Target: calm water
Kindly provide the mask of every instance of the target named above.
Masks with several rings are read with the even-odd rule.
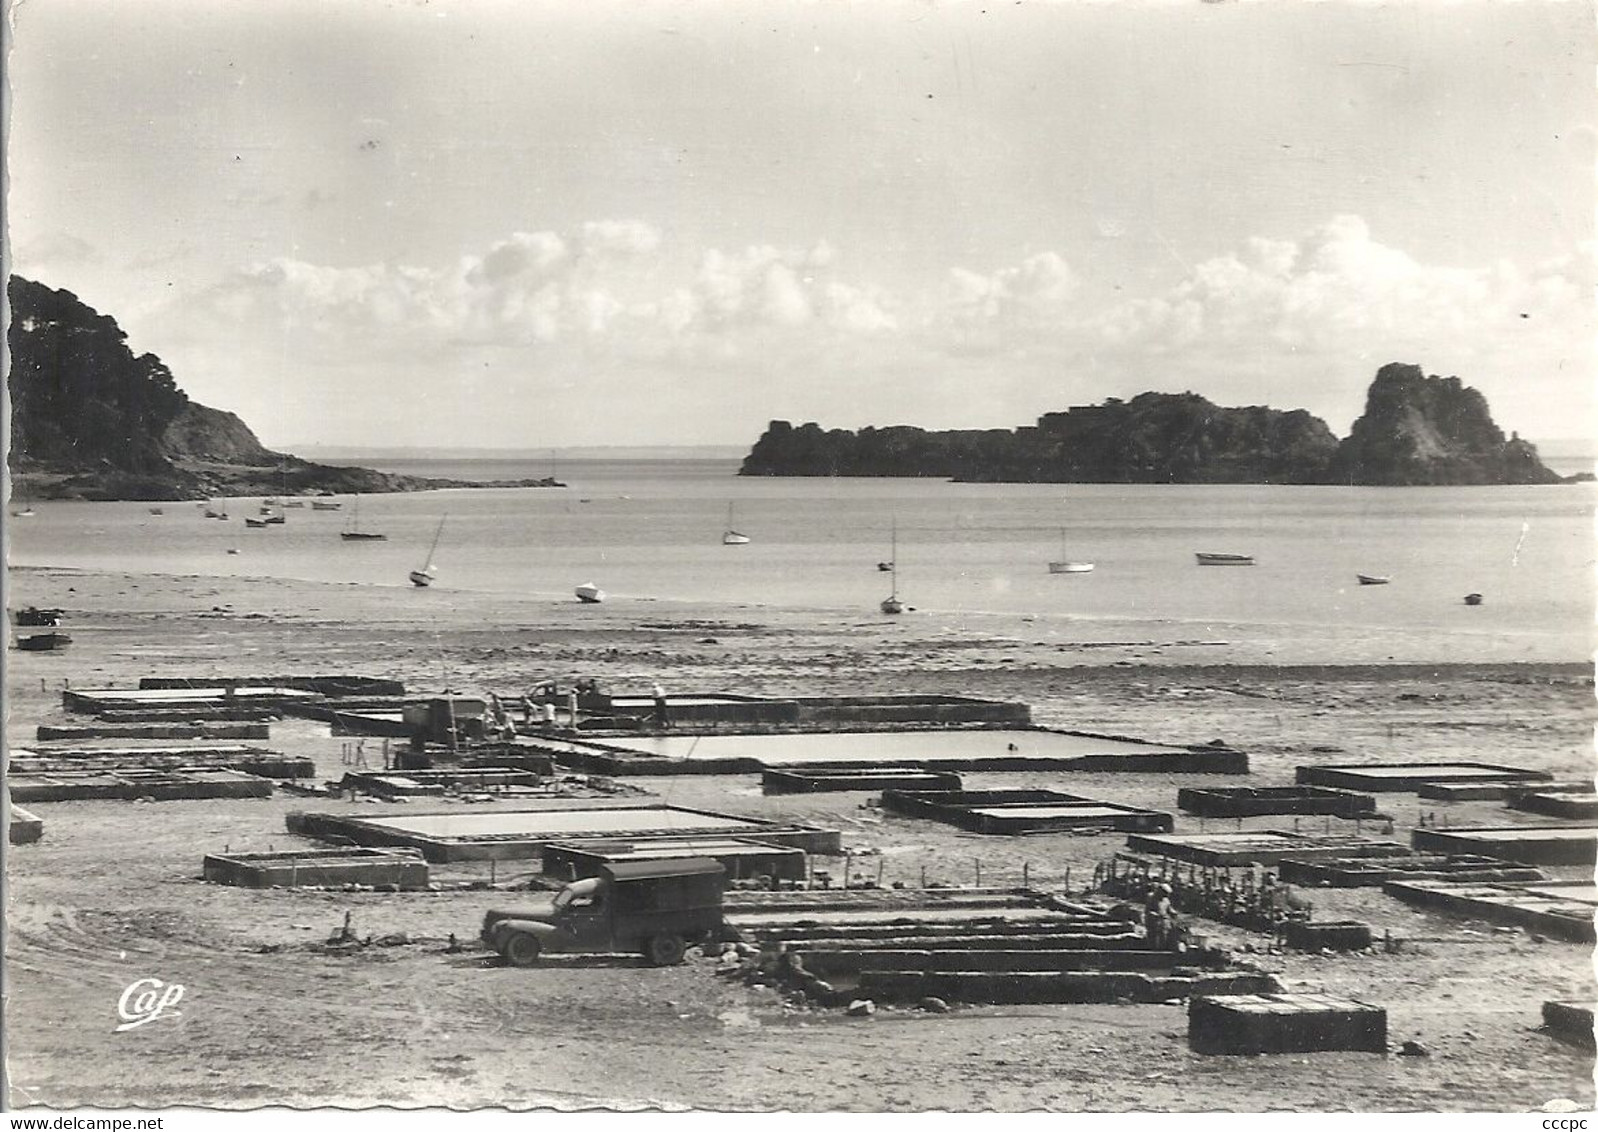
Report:
[[[406,573],[422,565],[439,517],[446,514],[435,592],[462,589],[570,599],[573,585],[594,581],[617,600],[642,597],[803,607],[871,615],[893,581],[875,565],[891,557],[890,536],[896,526],[899,595],[919,610],[1190,622],[1197,636],[1209,622],[1270,624],[1282,633],[1332,622],[1423,634],[1432,626],[1460,627],[1462,595],[1482,591],[1488,602],[1469,612],[1475,632],[1561,639],[1572,659],[1585,654],[1594,614],[1594,484],[1517,488],[1394,489],[1248,486],[964,485],[935,480],[737,478],[735,460],[562,461],[563,489],[465,490],[362,498],[361,526],[388,534],[388,542],[346,542],[337,537],[351,511],[288,510],[284,527],[244,528],[257,500],[231,502],[229,522],[203,519],[196,504],[166,504],[162,517],[135,503],[41,503],[35,517],[8,522],[12,562],[180,574],[269,576],[407,587]],[[547,476],[548,462],[408,461],[383,465],[386,471],[476,479]],[[1253,554],[1253,568],[1197,567],[1196,551]],[[1062,555],[1062,527],[1067,557],[1095,562],[1092,574],[1049,575],[1045,563]],[[722,546],[730,506],[750,545]],[[1355,573],[1389,575],[1388,587],[1359,587]]]

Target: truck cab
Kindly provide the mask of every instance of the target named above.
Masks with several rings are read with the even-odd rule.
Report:
[[[481,939],[513,966],[531,966],[542,952],[588,953],[635,952],[657,967],[681,963],[688,945],[718,939],[723,928],[722,899],[726,872],[720,862],[707,858],[677,858],[652,861],[618,862],[600,865],[598,875],[571,882],[550,900],[515,909],[493,909],[484,915]]]

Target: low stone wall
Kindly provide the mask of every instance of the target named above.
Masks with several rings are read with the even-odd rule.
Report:
[[[347,772],[341,782],[341,787],[386,797],[441,796],[450,791],[483,793],[510,786],[537,787],[545,777],[536,772],[508,767]]]
[[[270,725],[263,722],[204,723],[200,722],[177,722],[173,723],[107,723],[84,725],[38,725],[37,738],[41,740],[86,739],[180,739],[203,740],[242,739],[266,739],[270,737]]]
[[[1325,950],[1336,951],[1362,951],[1372,947],[1373,940],[1371,928],[1367,924],[1351,921],[1290,921],[1283,925],[1283,942],[1290,948],[1302,951],[1317,952]]]
[[[798,721],[806,725],[834,727],[840,725],[894,723],[978,723],[1008,726],[1031,726],[1031,713],[1029,704],[950,696],[873,696],[869,697],[800,697],[796,699]]]
[[[1550,792],[1520,793],[1510,799],[1509,804],[1511,808],[1569,820],[1576,820],[1598,818],[1598,793]]]
[[[882,807],[889,812],[941,821],[982,834],[1016,834],[1060,830],[1084,830],[1169,832],[1175,822],[1170,814],[1125,807],[1088,798],[1044,790],[980,790],[918,791],[887,789],[882,792]],[[1001,815],[981,811],[1000,807],[1012,810]]]
[[[473,835],[453,838],[429,836],[344,815],[295,811],[285,815],[286,828],[291,832],[336,843],[376,847],[398,846],[418,849],[429,863],[445,863],[472,860],[512,860],[541,859],[546,846],[558,841],[593,840],[615,835],[614,830],[563,830],[549,833],[527,832]],[[738,833],[770,844],[795,847],[817,855],[834,856],[841,854],[841,832],[797,824],[772,823],[738,829]],[[634,829],[625,836],[637,839],[689,836],[697,832],[707,836],[728,836],[726,828],[692,829]],[[689,814],[709,812],[681,810]],[[635,807],[608,807],[613,810]]]
[[[832,949],[809,946],[801,951],[806,968],[824,978],[876,971],[935,973],[979,973],[1014,972],[1035,973],[1155,971],[1168,973],[1176,966],[1216,968],[1225,966],[1225,956],[1218,953],[1180,953],[1142,948],[1089,949],[1085,948],[963,949],[940,947],[917,949]]]
[[[958,773],[910,768],[884,768],[862,769],[807,766],[803,769],[794,767],[767,769],[762,774],[762,793],[767,795],[900,789],[913,790],[961,790],[963,783]]]
[[[83,800],[130,800],[147,799],[158,801],[218,798],[263,798],[271,795],[274,787],[268,779],[229,770],[179,769],[170,771],[69,771],[9,776],[8,786],[13,799],[20,802],[45,802]]]
[[[1162,977],[1123,972],[1053,972],[1049,971],[973,972],[866,971],[860,976],[859,993],[886,1000],[913,1001],[932,996],[951,1001],[986,1004],[1159,1002],[1198,995],[1267,993],[1281,989],[1277,980],[1270,975],[1253,973]]]
[[[391,679],[345,674],[315,676],[209,677],[198,678],[144,677],[139,682],[139,689],[182,689],[198,687],[216,687],[230,682],[237,685],[270,686],[303,690],[330,696],[381,695],[405,695],[404,682]]]
[[[1594,1023],[1594,1011],[1590,1005],[1556,1001],[1544,1001],[1542,1008],[1543,1026],[1546,1031],[1562,1041],[1587,1050],[1593,1050],[1595,1046]]]
[[[1412,831],[1411,838],[1415,849],[1446,853],[1471,853],[1528,864],[1573,865],[1593,865],[1598,859],[1598,831],[1590,827],[1523,826],[1519,827],[1469,827],[1450,829],[1418,828]],[[1557,831],[1547,837],[1537,835],[1547,831]]]
[[[1128,835],[1126,847],[1136,852],[1166,857],[1195,864],[1226,867],[1253,864],[1271,865],[1287,860],[1310,860],[1331,858],[1390,857],[1406,855],[1409,848],[1399,843],[1354,837],[1300,835],[1274,831],[1256,831],[1234,834]]]
[[[191,750],[179,748],[70,749],[30,749],[13,751],[7,768],[10,774],[40,774],[69,771],[94,771],[228,769],[271,779],[309,778],[316,774],[314,761],[308,758],[293,757],[262,748],[200,748]]]
[[[1589,944],[1596,942],[1592,902],[1573,899],[1567,901],[1531,890],[1558,891],[1560,885],[1550,882],[1528,886],[1456,884],[1443,881],[1405,880],[1389,882],[1382,887],[1384,892],[1409,904],[1496,923],[1524,927],[1544,935]]]
[[[281,718],[283,712],[273,707],[218,707],[159,707],[106,709],[95,713],[95,718],[104,724],[125,723],[164,723],[269,722]]]
[[[1396,879],[1449,879],[1457,881],[1533,881],[1545,879],[1545,874],[1534,866],[1515,865],[1492,858],[1474,855],[1449,856],[1413,855],[1398,858],[1338,859],[1315,861],[1283,860],[1279,866],[1280,877],[1285,882],[1312,887],[1375,887]]]
[[[1551,774],[1494,764],[1448,763],[1308,765],[1296,767],[1295,780],[1300,785],[1315,785],[1378,792],[1418,792],[1434,783],[1469,786],[1551,780]]]
[[[29,811],[17,805],[11,805],[9,809],[8,840],[10,844],[17,845],[34,843],[42,838],[44,830],[44,821]]]
[[[1199,995],[1189,1003],[1188,1040],[1193,1051],[1206,1054],[1253,1054],[1343,1051],[1387,1052],[1387,1014],[1384,1008],[1322,994],[1266,994]]]
[[[275,853],[207,855],[203,863],[204,879],[208,882],[255,888],[280,887],[331,887],[352,884],[375,886],[395,886],[402,889],[425,889],[430,881],[429,867],[419,853],[404,849],[383,850],[360,848],[309,850]]]
[[[1204,817],[1231,818],[1280,814],[1303,815],[1325,815],[1354,819],[1374,816],[1376,809],[1375,798],[1368,794],[1315,786],[1289,787],[1227,787],[1179,788],[1176,805],[1183,811]]]

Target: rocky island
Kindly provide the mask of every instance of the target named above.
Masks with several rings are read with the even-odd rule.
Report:
[[[1368,391],[1365,412],[1341,442],[1323,421],[1305,411],[1261,407],[1225,408],[1193,393],[1149,393],[1043,415],[1035,425],[1010,429],[929,431],[909,426],[844,430],[773,420],[742,463],[741,476],[922,476],[981,482],[1423,485],[1544,484],[1563,480],[1541,463],[1534,446],[1513,435],[1507,439],[1492,419],[1484,396],[1453,377],[1426,376],[1418,365],[1394,363],[1382,367]]]
[[[167,501],[221,496],[399,492],[458,487],[562,487],[551,478],[485,483],[394,475],[370,469],[319,464],[265,448],[237,415],[194,402],[180,389],[168,367],[154,354],[135,355],[115,320],[92,309],[73,294],[12,275],[9,281],[11,442],[8,460],[16,492],[35,498]]]

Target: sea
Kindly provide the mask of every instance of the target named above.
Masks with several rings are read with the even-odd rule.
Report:
[[[408,588],[407,573],[424,565],[437,532],[435,589],[571,600],[574,586],[593,582],[615,602],[633,598],[872,615],[891,590],[917,611],[1169,623],[1201,635],[1212,624],[1256,624],[1282,635],[1333,624],[1422,638],[1429,632],[1457,632],[1467,614],[1471,633],[1533,641],[1537,659],[1590,659],[1594,635],[1594,483],[1528,487],[1387,488],[1278,486],[963,484],[937,479],[739,477],[736,457],[565,458],[554,471],[566,487],[446,490],[341,498],[342,510],[290,509],[285,525],[247,530],[242,519],[259,511],[260,498],[224,500],[229,521],[206,519],[196,503],[35,502],[33,517],[7,520],[10,563],[161,574],[277,578]],[[549,457],[468,458],[409,455],[358,461],[390,472],[478,481],[536,478],[551,474]],[[1198,552],[1252,555],[1250,567],[1199,567]],[[1050,574],[1046,563],[1060,558],[1094,563],[1090,573]],[[338,533],[353,521],[387,541],[345,541]],[[747,545],[723,545],[728,527],[749,536]],[[1388,586],[1358,585],[1358,574],[1388,577]],[[1461,612],[1468,593],[1484,594],[1482,606]]]

